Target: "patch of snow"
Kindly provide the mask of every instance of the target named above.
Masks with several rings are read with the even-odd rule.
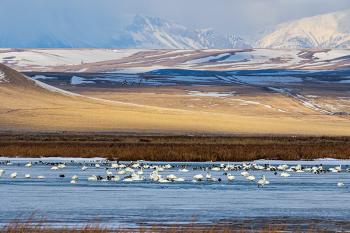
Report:
[[[192,96],[210,97],[224,97],[233,96],[234,94],[234,92],[209,92],[193,91],[189,91],[188,94]]]
[[[88,84],[92,84],[96,82],[92,81],[86,81],[85,79],[78,76],[73,76],[71,79],[71,85],[75,85]]]

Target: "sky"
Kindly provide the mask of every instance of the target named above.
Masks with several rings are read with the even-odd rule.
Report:
[[[245,38],[254,38],[261,32],[279,23],[308,16],[342,10],[350,8],[350,0],[1,0],[0,11],[0,29],[3,36],[11,30],[19,35],[25,33],[30,34],[48,28],[59,28],[68,25],[83,35],[90,35],[96,31],[96,34],[102,28],[117,32],[130,21],[135,14],[159,17],[175,21],[190,28],[212,28],[222,33],[234,33]]]

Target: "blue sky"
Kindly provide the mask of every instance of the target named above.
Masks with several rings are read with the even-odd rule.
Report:
[[[83,35],[87,30],[90,34],[102,28],[110,30],[117,31],[124,25],[129,22],[133,15],[140,14],[160,17],[176,21],[191,28],[212,28],[224,33],[235,33],[247,37],[253,37],[265,29],[274,25],[285,21],[318,14],[346,9],[350,8],[350,0],[1,0],[0,13],[0,28],[3,34],[12,29],[15,33],[34,33],[46,28],[59,27],[68,22],[74,28]]]

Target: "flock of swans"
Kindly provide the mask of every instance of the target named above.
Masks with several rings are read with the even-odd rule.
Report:
[[[295,173],[311,173],[315,174],[330,173],[350,172],[350,168],[346,166],[344,169],[341,165],[327,168],[321,165],[313,166],[307,166],[298,165],[290,166],[286,164],[282,164],[275,166],[267,164],[262,165],[254,163],[231,164],[229,163],[202,165],[168,164],[151,164],[140,161],[125,163],[104,161],[104,162],[89,163],[83,162],[72,162],[68,163],[64,162],[57,163],[38,161],[34,162],[32,161],[24,164],[25,172],[21,175],[16,171],[11,171],[7,176],[12,179],[20,178],[31,179],[45,179],[46,177],[42,175],[32,176],[29,169],[35,166],[47,166],[58,178],[65,178],[67,175],[63,173],[68,165],[79,166],[79,172],[85,172],[90,169],[101,175],[91,175],[87,176],[87,180],[92,182],[99,181],[129,182],[148,181],[161,183],[184,182],[234,182],[236,176],[240,176],[249,182],[256,183],[260,188],[270,184],[270,182],[265,175],[257,177],[252,174],[252,171],[261,171],[272,172],[274,175],[286,178],[291,176]],[[5,177],[7,174],[4,167],[14,165],[9,161],[4,161],[0,163],[3,168],[0,168],[0,177]],[[76,174],[69,176],[71,184],[77,184],[81,178]],[[336,185],[339,187],[344,187],[345,183],[339,180]],[[193,176],[183,175],[189,172],[195,173]],[[236,172],[234,176],[233,172]]]

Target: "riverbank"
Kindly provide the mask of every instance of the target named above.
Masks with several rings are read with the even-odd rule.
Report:
[[[350,137],[317,137],[273,136],[189,136],[131,135],[99,134],[75,134],[65,133],[43,134],[31,134],[0,134],[0,156],[15,157],[99,157],[115,160],[180,161],[248,161],[262,159],[285,160],[308,160],[322,158],[350,159]]]

